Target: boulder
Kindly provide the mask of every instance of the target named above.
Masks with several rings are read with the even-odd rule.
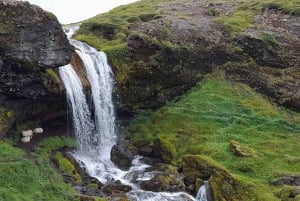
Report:
[[[114,195],[114,194],[118,195],[119,194],[123,194],[132,190],[132,187],[130,186],[121,184],[120,180],[110,184],[105,185],[103,188],[103,192],[104,192],[109,195]]]
[[[276,194],[281,200],[286,201],[290,201],[288,200],[295,201],[300,201],[300,187],[292,186],[285,186],[281,188]]]
[[[285,185],[296,186],[300,186],[300,175],[284,175],[272,181],[272,184],[278,186]]]
[[[121,143],[123,144],[117,144],[112,147],[111,154],[111,159],[119,168],[123,170],[127,170],[130,168],[132,160],[133,160],[135,152],[136,152],[135,148],[132,145],[128,144],[124,143],[126,144]]]
[[[229,147],[231,152],[236,156],[243,157],[252,157],[256,156],[256,154],[254,150],[245,146],[246,145],[242,145],[238,142],[233,140],[231,141],[230,142]]]
[[[7,108],[13,115],[0,125],[0,138],[4,137],[7,132],[14,133],[20,132],[20,130],[12,128],[13,125],[25,124],[29,121],[39,123],[58,121],[67,121],[65,106],[65,96],[63,92],[63,85],[56,70],[57,67],[65,65],[69,63],[74,49],[69,43],[56,17],[52,14],[43,10],[39,7],[24,1],[0,1],[0,102],[1,108]]]
[[[147,169],[146,171],[150,171],[154,172],[155,175],[151,180],[147,181],[142,181],[140,185],[141,189],[149,191],[160,192],[166,191],[173,192],[185,191],[185,185],[181,179],[176,168],[166,164],[159,163],[152,167]]]

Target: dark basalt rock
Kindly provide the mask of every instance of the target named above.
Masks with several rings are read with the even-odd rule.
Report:
[[[135,154],[135,149],[132,145],[125,143],[121,143],[123,144],[118,143],[112,147],[111,154],[111,159],[120,169],[124,170],[128,170],[130,167]]]
[[[64,33],[63,32],[61,27],[55,16],[50,13],[44,11],[37,6],[31,5],[27,2],[18,2],[10,3],[0,2],[0,43],[1,57],[8,58],[32,64],[33,67],[49,68],[61,66],[69,63],[73,50],[72,46],[68,42]]]
[[[132,187],[130,186],[121,184],[120,180],[115,182],[111,184],[108,184],[103,187],[103,191],[109,195],[118,194],[123,194],[132,190]]]
[[[278,186],[285,185],[296,186],[300,186],[300,175],[285,175],[281,177],[276,179],[273,182],[272,180],[272,184]]]
[[[1,126],[0,137],[3,137],[11,128],[14,123],[25,124],[29,121],[34,122],[39,125],[45,122],[53,121],[53,119],[66,119],[65,100],[65,96],[63,92],[63,85],[55,68],[65,65],[69,63],[74,49],[69,43],[58,21],[54,15],[26,2],[16,1],[0,1],[0,108],[6,108],[6,110],[11,112],[12,116],[8,121],[3,122],[4,126]]]

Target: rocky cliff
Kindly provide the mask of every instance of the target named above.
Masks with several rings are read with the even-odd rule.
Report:
[[[31,5],[27,2],[7,1],[0,1],[0,108],[1,112],[0,119],[0,136],[3,136],[12,126],[16,121],[25,123],[31,121],[35,122],[35,124],[63,115],[65,112],[64,93],[62,91],[63,87],[59,77],[56,72],[55,68],[69,63],[73,52],[73,48],[69,43],[56,17],[50,13],[44,11],[39,7]]]
[[[114,68],[117,80],[118,90],[121,100],[120,108],[124,111],[136,111],[140,109],[156,108],[175,97],[184,93],[201,80],[204,75],[218,68],[224,71],[230,79],[247,83],[258,91],[266,95],[278,103],[299,111],[299,78],[297,73],[299,66],[299,12],[296,1],[292,1],[288,4],[279,0],[275,2],[259,1],[254,4],[242,1],[195,1],[191,0],[175,1],[151,0],[153,1],[144,1],[115,9],[108,13],[102,14],[84,22],[75,37],[107,52]]]

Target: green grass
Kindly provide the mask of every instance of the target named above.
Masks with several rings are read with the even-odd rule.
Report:
[[[77,183],[81,183],[81,178],[77,171],[76,171],[75,167],[67,158],[63,156],[61,152],[56,152],[55,156],[54,154],[54,159],[55,159],[58,165],[60,171],[61,171],[67,174],[73,178]]]
[[[15,148],[8,144],[2,141],[0,141],[0,163],[2,162],[6,162],[18,160],[22,159],[25,155],[24,151],[20,150],[22,149]]]
[[[70,138],[56,138],[50,138],[42,142],[42,147],[39,148],[39,153],[35,157],[35,161],[24,158],[25,153],[21,150],[3,142],[0,143],[0,201],[32,201],[36,200],[51,201],[71,201],[76,200],[74,190],[63,182],[62,177],[57,173],[54,170],[50,165],[48,156],[52,150],[64,146],[68,146],[74,144]]]
[[[157,8],[157,4],[161,2],[168,1],[166,0],[141,0],[141,1],[123,6],[118,7],[110,11],[110,12],[98,15],[83,22],[81,26],[79,31],[76,32],[75,39],[83,41],[100,50],[100,49],[105,51],[116,46],[125,45],[127,38],[127,28],[136,23],[142,22],[149,21],[156,18],[160,14]]]
[[[263,12],[264,10],[269,9],[273,9],[280,10],[287,14],[300,16],[300,2],[297,0],[288,0],[290,1],[282,0],[247,0],[238,2],[234,1],[237,5],[234,12],[226,16],[222,15],[217,19],[216,18],[215,22],[223,25],[227,31],[234,35],[237,33],[245,31],[246,29],[254,26],[254,16],[259,14]],[[230,2],[233,0],[228,0],[224,2]]]
[[[203,81],[186,95],[173,102],[169,103],[164,107],[153,113],[136,118],[127,130],[133,141],[144,140],[152,142],[157,138],[165,139],[173,144],[176,148],[178,158],[173,161],[173,163],[180,163],[181,157],[185,154],[199,154],[208,156],[224,165],[230,172],[246,179],[261,184],[268,194],[274,189],[269,184],[279,173],[300,173],[300,115],[275,106],[248,86],[243,84],[235,83],[233,84],[224,80],[221,75],[215,77],[208,75]],[[248,147],[249,149],[254,150],[257,156],[253,157],[238,157],[233,155],[229,149],[229,144],[232,139]]]

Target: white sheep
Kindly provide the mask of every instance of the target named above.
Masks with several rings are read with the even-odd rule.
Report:
[[[24,136],[26,137],[22,137],[21,140],[22,143],[26,143],[30,142],[31,138],[30,136]]]
[[[31,130],[24,130],[26,131],[22,131],[22,137],[28,137],[32,138],[33,134],[33,131]]]
[[[34,130],[33,128],[33,133],[36,134],[43,133],[43,128],[35,128]]]

